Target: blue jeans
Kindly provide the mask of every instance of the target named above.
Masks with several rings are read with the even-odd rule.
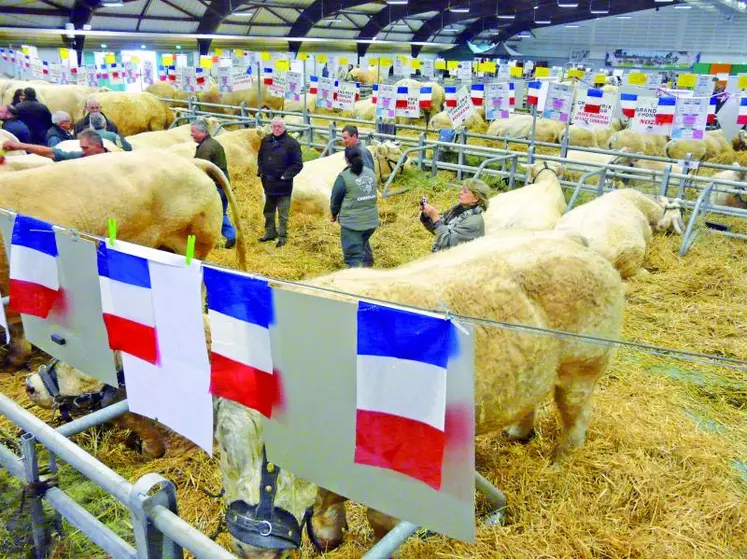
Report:
[[[228,204],[228,200],[226,195],[222,188],[217,188],[221,199],[223,211],[222,230],[222,236],[226,238],[227,241],[236,241],[236,231],[231,223],[229,218],[227,214]]]

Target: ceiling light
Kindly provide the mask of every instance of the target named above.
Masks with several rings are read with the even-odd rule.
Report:
[[[93,27],[89,24],[84,24],[82,27],[83,30],[86,31],[90,31],[92,28]]]
[[[181,45],[176,45],[176,49],[179,50],[181,50],[182,46],[181,48]]]
[[[250,10],[249,11],[235,12],[231,15],[238,17],[250,17],[254,15],[254,11]]]
[[[558,7],[563,8],[578,8],[579,4],[578,2],[573,2],[566,0],[558,0],[557,5]]]
[[[605,8],[601,9],[590,9],[590,14],[609,14],[609,10],[608,8],[604,9]]]
[[[469,7],[450,7],[449,10],[453,13],[469,13],[470,10]]]
[[[553,22],[552,21],[548,19],[546,20],[539,19],[535,19],[534,22],[535,24],[542,25],[549,25]]]
[[[101,2],[101,6],[105,8],[110,7],[120,7],[124,5],[124,2],[121,0],[105,0]]]
[[[406,5],[408,4],[408,0],[388,0],[386,1],[387,5]]]
[[[141,49],[146,49],[146,45],[142,44],[140,46]]]
[[[108,45],[104,43],[103,43],[99,46],[102,48],[107,48]]]
[[[513,13],[511,14],[498,14],[497,13],[496,18],[500,20],[514,20],[517,14]]]
[[[531,38],[532,36],[531,32],[525,31],[524,32],[520,32],[517,36],[517,37],[524,38]]]
[[[674,2],[674,0],[654,0],[655,3],[670,3]]]

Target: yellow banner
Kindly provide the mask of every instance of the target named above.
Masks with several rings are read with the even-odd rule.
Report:
[[[450,70],[454,70],[458,68],[459,66],[459,62],[457,61],[447,61],[446,64],[446,69],[450,71]]]
[[[593,83],[596,85],[602,85],[606,84],[607,78],[604,74],[598,74],[594,76]]]
[[[393,64],[393,63],[392,59],[384,57],[383,57],[380,59],[382,67],[383,66],[389,66]]]
[[[368,59],[368,62],[369,66],[377,66],[379,62],[379,59],[377,58],[370,58],[372,59]]]
[[[348,64],[348,58],[346,57],[340,57],[339,62],[341,64]]]
[[[169,66],[173,65],[174,62],[173,55],[169,54],[163,54],[162,57],[162,62],[164,66]]]
[[[243,57],[244,55],[244,51],[241,49],[235,49],[235,55],[238,57]]]
[[[523,76],[523,67],[513,66],[511,67],[510,68],[510,77],[519,78]]]
[[[416,59],[413,59],[411,62],[411,67],[414,69],[421,69],[421,61]]]
[[[584,71],[577,69],[569,69],[567,73],[567,77],[569,78],[573,78],[582,79],[584,76]]]
[[[22,53],[25,55],[29,55],[30,50],[29,47],[25,46],[22,46]]]
[[[132,61],[133,64],[135,64],[139,65],[140,64],[140,60],[138,56],[133,56],[131,61]]]
[[[328,62],[328,58],[327,55],[319,54],[321,55],[316,55],[316,58],[317,62],[321,63],[325,63]]]
[[[215,48],[214,51],[216,56],[221,57],[223,54],[223,49],[219,48]]]
[[[697,78],[696,74],[682,74],[678,76],[677,87],[680,88],[694,88],[696,84]]]
[[[204,69],[208,69],[212,68],[213,63],[213,59],[212,56],[201,55],[199,63],[200,67]]]
[[[638,72],[631,72],[628,77],[628,84],[638,86],[645,86],[648,80],[646,74]]]
[[[105,62],[108,64],[112,64],[116,62],[116,56],[113,54],[106,54],[105,58]]]
[[[546,67],[536,67],[535,70],[535,77],[538,78],[549,77],[550,75],[550,69]]]
[[[484,62],[479,65],[483,68],[480,71],[488,73],[495,73],[497,68],[497,66],[495,62]]]
[[[289,71],[290,69],[290,64],[288,60],[280,59],[276,61],[275,65],[275,69],[278,71]]]
[[[61,61],[62,60],[67,60],[69,56],[67,48],[59,48],[59,53]]]
[[[272,56],[271,53],[266,52],[262,52],[261,51],[260,56],[261,61],[270,61],[272,60]]]
[[[309,54],[304,52],[300,52],[302,53],[298,53],[297,58],[299,60],[304,61],[308,59],[309,58]]]
[[[737,84],[739,89],[747,89],[747,75],[743,75],[738,77]]]

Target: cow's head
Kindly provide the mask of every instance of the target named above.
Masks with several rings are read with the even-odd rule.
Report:
[[[561,163],[553,161],[541,161],[529,166],[529,170],[528,183],[533,183],[539,178],[543,178],[546,176],[554,176],[559,180],[563,175],[565,171],[565,167]]]
[[[732,146],[735,151],[743,151],[747,150],[747,130],[739,130],[732,140]]]
[[[94,393],[103,390],[105,384],[96,378],[86,375],[70,365],[58,361],[53,361],[27,376],[25,382],[26,393],[33,403],[45,409],[56,409],[59,397],[71,399],[86,394]]]
[[[402,146],[397,142],[388,140],[380,144],[371,146],[370,148],[375,161],[376,172],[378,176],[379,182],[384,182],[389,178],[403,153]],[[406,158],[401,168],[403,170],[408,170],[411,166],[410,158]]]
[[[682,215],[683,209],[680,199],[670,199],[659,195],[656,199],[658,204],[662,207],[663,215],[656,224],[655,229],[659,232],[675,232],[680,235],[684,234],[685,227]]]

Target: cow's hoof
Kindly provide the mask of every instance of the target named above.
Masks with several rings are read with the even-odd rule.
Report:
[[[314,526],[315,522],[315,517],[311,515],[307,518],[306,527],[307,535],[310,541],[316,550],[321,553],[325,553],[333,550],[341,546],[343,542],[343,531],[339,531],[339,533],[335,533],[335,530],[328,529],[318,526]]]
[[[515,442],[526,443],[532,440],[536,435],[535,429],[531,429],[527,432],[523,431],[517,427],[511,427],[505,431],[505,435],[510,442]]]
[[[161,440],[142,440],[142,447],[141,451],[143,456],[148,459],[155,459],[163,457],[166,453],[166,448],[164,442]]]

